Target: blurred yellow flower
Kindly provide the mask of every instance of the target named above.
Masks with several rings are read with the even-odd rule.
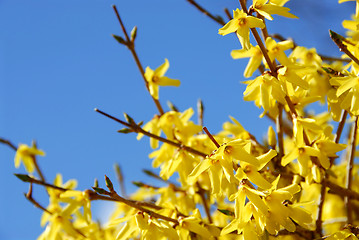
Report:
[[[19,144],[19,145],[16,152],[14,162],[15,162],[15,166],[17,169],[20,165],[21,160],[24,165],[27,172],[31,173],[33,172],[35,167],[34,162],[34,158],[36,155],[45,156],[45,153],[41,150],[37,149],[35,145],[31,147],[25,144]]]
[[[298,17],[290,13],[289,12],[290,9],[285,7],[280,6],[269,3],[268,4],[268,0],[253,0],[253,5],[252,5],[254,10],[264,17],[270,20],[273,20],[272,14],[275,14],[290,18],[298,18]]]

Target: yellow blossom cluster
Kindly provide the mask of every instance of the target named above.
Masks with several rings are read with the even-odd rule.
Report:
[[[150,137],[150,145],[153,150],[149,155],[154,168],[160,168],[159,175],[147,171],[150,176],[161,180],[165,184],[157,186],[135,181],[138,190],[130,196],[123,196],[116,192],[110,179],[105,176],[106,188],[99,187],[96,182],[94,188],[81,191],[75,190],[76,180],[63,183],[61,175],[57,175],[53,183],[47,183],[37,165],[36,156],[45,154],[35,146],[18,145],[14,164],[18,168],[22,160],[29,175],[21,174],[16,175],[23,181],[44,186],[49,196],[49,204],[46,208],[33,199],[31,191],[25,196],[44,212],[40,224],[46,228],[38,240],[89,239],[121,240],[126,239],[238,239],[251,240],[274,239],[292,240],[299,239],[359,239],[359,167],[354,161],[357,156],[359,104],[359,1],[356,1],[357,11],[351,20],[344,20],[343,25],[348,31],[345,37],[331,31],[331,37],[343,54],[342,58],[328,58],[317,53],[315,49],[297,45],[291,40],[279,39],[267,33],[266,20],[275,21],[275,15],[290,18],[298,18],[284,5],[290,0],[260,0],[246,1],[240,0],[240,8],[234,9],[232,18],[224,25],[218,17],[213,19],[223,25],[217,32],[221,35],[236,33],[242,48],[231,52],[233,59],[250,58],[243,76],[252,79],[243,81],[245,85],[244,100],[251,101],[264,112],[259,116],[273,121],[273,126],[268,126],[267,136],[259,140],[243,127],[237,119],[230,117],[231,121],[225,122],[220,132],[212,135],[202,124],[191,120],[195,112],[192,108],[180,112],[176,107],[164,112],[159,102],[159,86],[180,86],[180,81],[164,76],[169,67],[168,60],[155,70],[139,67],[146,85],[159,110],[158,114],[145,124],[137,122],[126,114],[126,122],[96,109],[99,113],[120,123],[126,127],[118,132],[126,133],[135,132],[138,140],[145,136]],[[118,202],[109,221],[101,225],[92,218],[91,202],[97,200]],[[124,29],[127,41],[115,35],[116,40],[125,45],[136,55],[134,44],[136,34],[132,34],[130,39]],[[311,105],[316,102],[326,105],[328,111],[318,114],[308,111]],[[344,137],[345,127],[351,127],[350,133]],[[193,1],[189,1],[199,9],[206,11]],[[40,178],[32,176],[35,169]],[[251,42],[250,32],[257,43]],[[201,107],[197,113],[201,117]]]

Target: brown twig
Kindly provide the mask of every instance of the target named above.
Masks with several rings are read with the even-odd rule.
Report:
[[[265,25],[265,27],[261,29],[262,35],[264,40],[266,40],[269,36],[266,24],[265,23],[265,18],[257,12],[257,18],[261,19]]]
[[[178,188],[180,187],[175,183],[168,180],[166,180],[162,178],[153,172],[153,171],[146,169],[141,170],[147,175],[156,179],[167,184],[175,186]]]
[[[46,212],[51,215],[52,215],[52,212],[51,212],[45,208],[35,200],[32,196],[32,192],[33,188],[32,187],[32,183],[29,184],[29,189],[28,193],[24,193],[24,195],[33,205],[42,210],[45,212]]]
[[[114,167],[115,169],[116,174],[118,182],[119,183],[122,195],[125,196],[127,195],[126,192],[124,181],[123,173],[122,172],[120,165],[116,163]]]
[[[208,155],[190,147],[184,145],[180,143],[175,142],[164,138],[151,133],[144,130],[140,127],[137,125],[132,125],[121,120],[102,111],[96,108],[95,107],[95,111],[115,121],[120,123],[125,126],[131,128],[134,132],[139,133],[141,133],[147,136],[158,140],[164,143],[177,147],[193,154],[198,155],[202,157],[206,157]]]
[[[352,199],[355,200],[359,200],[359,192],[354,191],[350,189],[345,188],[327,179],[323,179],[322,184],[329,188],[329,189],[328,193],[337,195],[343,197],[348,196]],[[299,177],[300,177],[300,181],[304,182],[305,180],[305,178],[298,174],[291,171],[283,172],[279,173],[274,171],[267,171],[269,172],[275,176],[277,176],[282,175],[280,176],[288,179],[292,179],[295,175]]]
[[[39,167],[39,164],[38,166],[36,156],[32,156],[32,159],[36,170],[40,178],[44,183],[45,181],[45,179],[43,174]]]
[[[259,147],[265,151],[268,151],[269,149],[259,142],[255,136],[248,132],[248,134],[252,143],[258,147]]]
[[[37,162],[36,156],[34,155],[32,155],[32,160],[36,170],[40,178],[43,182],[46,182],[45,178],[42,172],[39,167],[38,163]],[[32,147],[36,148],[37,150],[37,145],[36,141],[33,141],[32,143]]]
[[[282,120],[282,125],[283,133],[285,133],[288,137],[292,138],[293,134],[293,130],[292,129],[287,122],[283,122]],[[269,119],[275,123],[276,123],[276,119],[271,116],[267,113],[264,115],[269,118]]]
[[[201,99],[200,98],[197,102],[197,106],[198,118],[198,124],[203,127],[204,121],[203,122],[204,118],[204,107],[203,103]]]
[[[298,46],[293,40],[293,39],[290,38],[288,39],[279,34],[275,33],[276,34],[271,34],[270,37],[274,38],[280,41],[292,40],[291,41],[293,42],[293,46],[292,50],[293,49]]]
[[[233,19],[232,18],[231,14],[228,9],[229,8],[225,8],[224,11],[229,20]]]
[[[350,199],[357,200],[359,200],[359,193],[354,191],[353,190],[342,187],[326,179],[325,178],[322,182],[322,184],[324,184],[329,188],[331,193],[334,193],[340,196],[350,197]]]
[[[278,106],[278,115],[276,119],[276,126],[278,142],[279,155],[278,157],[279,161],[281,160],[284,155],[284,151],[283,136],[283,120],[282,115],[283,109],[283,105],[279,103]]]
[[[317,54],[321,57],[322,60],[327,61],[339,61],[348,63],[352,60],[350,59],[345,58],[341,58],[326,56],[321,54]]]
[[[15,151],[17,151],[17,147],[12,143],[8,140],[1,138],[0,139],[0,143],[2,143],[9,146],[9,147]]]
[[[339,50],[343,52],[348,55],[348,57],[352,59],[355,63],[359,65],[359,59],[354,56],[347,48],[347,47],[343,42],[348,42],[344,37],[338,34],[331,30],[330,31],[330,36],[331,38],[334,42],[339,48]]]
[[[198,9],[198,10],[206,15],[216,22],[221,25],[225,25],[225,23],[222,18],[214,16],[214,15],[209,12],[197,3],[196,1],[192,0],[187,0],[188,2]]]
[[[100,200],[118,202],[124,202],[110,196],[104,196],[97,193],[91,190],[85,190],[89,193],[89,197],[91,201]],[[160,210],[163,208],[161,207],[156,205],[148,202],[137,201],[126,199],[131,202],[133,202],[132,203],[142,207],[148,207],[156,210]]]
[[[42,185],[43,186],[53,188],[62,191],[67,191],[71,189],[69,189],[63,188],[46,182],[39,180],[36,179],[25,174],[15,174],[15,176],[19,178],[21,180],[25,182],[33,183],[38,185]]]
[[[354,159],[355,155],[357,134],[358,125],[358,121],[359,117],[357,116],[356,115],[352,131],[352,138],[350,155],[347,166],[347,172],[346,177],[347,175],[346,182],[346,188],[350,190],[352,186],[353,175],[352,170],[353,172]],[[352,197],[348,196],[345,199],[346,206],[347,212],[347,223],[350,224],[353,222],[352,209],[351,198]]]
[[[341,135],[343,131],[346,121],[347,115],[348,117],[348,112],[345,110],[343,110],[340,122],[339,123],[335,137],[335,143],[339,143]],[[332,166],[334,162],[335,158],[336,157],[332,157],[331,159],[330,157],[330,166]]]
[[[126,40],[124,43],[128,48],[132,54],[138,68],[145,83],[145,85],[149,93],[149,86],[148,82],[145,77],[145,72],[140,61],[137,53],[135,49],[134,40],[135,39],[131,40],[125,27],[123,22],[115,5],[112,6],[114,10],[118,20],[121,26],[121,28],[125,36]],[[151,96],[160,114],[161,115],[165,114],[164,113],[163,109],[158,99],[154,98],[151,94]]]
[[[93,201],[97,196],[101,196],[97,193],[111,197],[112,199],[125,204],[129,206],[139,210],[143,212],[145,212],[153,217],[174,223],[175,225],[179,225],[179,221],[175,219],[162,215],[145,208],[142,206],[138,205],[136,201],[129,200],[118,195],[114,189],[113,189],[111,181],[106,177],[106,184],[110,191],[110,192],[107,191],[103,189],[95,188],[93,189],[97,192],[96,195],[90,197]]]
[[[218,149],[220,146],[220,145],[215,139],[211,133],[210,133],[206,127],[203,127],[203,129],[210,139],[215,145]]]
[[[316,232],[321,238],[323,235],[322,222],[323,224],[322,218],[324,207],[325,200],[326,194],[326,185],[322,183],[321,188],[319,203],[318,207],[316,223]]]
[[[340,58],[328,56],[318,53],[322,60],[327,61],[337,61],[346,62],[348,63],[352,60],[348,59]],[[277,34],[271,34],[270,36],[273,38],[277,39],[281,41],[290,40],[293,42],[293,49],[298,46],[292,39],[287,39],[282,36],[283,35]]]
[[[257,43],[260,48],[263,55],[268,65],[272,75],[273,76],[276,78],[277,78],[277,73],[276,66],[271,61],[267,52],[267,50],[262,41],[256,29],[254,28],[250,28],[251,31]],[[240,3],[243,11],[247,14],[248,14],[248,10],[246,4],[244,0],[239,0]]]
[[[160,187],[155,186],[151,185],[138,181],[133,181],[132,183],[138,187],[149,188],[154,189],[156,190],[160,188]],[[179,192],[186,193],[186,191],[180,188],[174,184],[171,183],[170,182],[168,187],[172,189],[176,192]]]
[[[326,194],[326,184],[323,183],[329,176],[327,172],[326,171],[324,178],[322,182],[321,189],[320,198],[318,208],[316,223],[316,231],[321,237],[323,234],[322,226],[323,222],[322,218]],[[335,137],[335,143],[339,143],[342,132],[344,127],[348,112],[345,110],[343,110],[342,116],[339,124],[337,130]],[[335,159],[335,157],[331,157],[330,160],[330,168],[333,164]]]
[[[198,188],[197,194],[198,193],[200,195],[203,205],[204,208],[208,219],[208,221],[210,224],[213,223],[212,217],[211,216],[210,209],[208,205],[207,199],[205,197],[205,193],[206,191],[202,188],[198,182],[196,184]]]

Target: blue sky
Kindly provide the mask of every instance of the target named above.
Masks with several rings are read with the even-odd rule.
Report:
[[[138,28],[136,47],[143,65],[157,68],[167,57],[172,65],[166,75],[181,80],[181,88],[160,88],[160,101],[166,110],[166,101],[171,100],[181,111],[196,106],[197,99],[201,98],[205,105],[205,124],[211,132],[217,132],[230,115],[238,119],[244,127],[261,139],[267,128],[269,121],[257,118],[261,111],[252,104],[242,100],[244,88],[242,74],[247,60],[232,60],[229,53],[233,49],[239,49],[240,45],[235,35],[221,36],[217,34],[219,25],[200,13],[184,0],[172,1],[151,0],[123,1],[76,0],[72,1],[18,0],[1,0],[0,5],[0,82],[0,136],[13,142],[30,144],[33,139],[37,140],[39,148],[46,152],[46,157],[39,158],[39,164],[49,182],[53,181],[56,173],[62,173],[65,180],[76,178],[79,182],[79,189],[83,190],[91,187],[95,178],[100,179],[100,184],[104,185],[103,177],[106,173],[110,178],[115,179],[113,165],[116,161],[123,167],[128,193],[136,189],[130,182],[135,180],[154,181],[145,176],[141,170],[152,166],[147,156],[150,152],[148,139],[136,140],[135,135],[122,135],[116,132],[122,126],[92,111],[95,107],[119,117],[125,112],[137,120],[149,121],[157,111],[144,86],[143,81],[128,50],[113,39],[110,34],[122,35],[121,30],[110,5],[116,4],[129,31],[136,24]],[[339,4],[332,0],[313,1],[307,0],[292,0],[288,5],[300,19],[295,20],[278,17],[269,25],[269,33],[280,33],[286,37],[291,37],[300,45],[317,48],[319,53],[339,57],[340,53],[328,36],[328,28],[343,34],[341,21],[349,18],[355,9],[353,3]],[[25,173],[23,168],[15,169],[13,163],[14,151],[0,144],[0,179],[2,187],[0,202],[0,239],[34,239],[41,233],[40,222],[41,211],[32,206],[22,195],[29,187],[15,178],[12,173]],[[223,8],[227,7],[230,11],[240,6],[236,0],[209,1],[203,0],[198,2],[212,12],[223,15]],[[42,188],[36,187],[33,196],[46,206],[47,200]],[[93,208],[98,217],[103,209],[97,202]]]

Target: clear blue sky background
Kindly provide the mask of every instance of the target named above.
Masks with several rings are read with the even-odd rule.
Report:
[[[257,118],[260,112],[252,103],[243,102],[242,95],[244,88],[242,74],[247,60],[231,60],[230,50],[241,48],[234,34],[223,37],[217,34],[219,25],[200,13],[184,0],[171,1],[151,0],[124,1],[76,0],[71,1],[27,0],[0,0],[0,136],[13,142],[30,144],[33,138],[38,141],[38,146],[46,152],[46,157],[39,158],[39,163],[48,181],[52,182],[57,172],[63,173],[64,180],[78,178],[79,188],[83,190],[91,187],[95,178],[100,179],[100,184],[104,185],[103,177],[105,173],[114,180],[113,164],[117,161],[123,167],[128,193],[136,189],[130,182],[135,180],[152,181],[140,171],[144,168],[151,168],[151,161],[146,156],[151,152],[146,138],[138,142],[135,135],[122,135],[115,132],[122,126],[92,111],[96,107],[121,118],[125,111],[137,120],[149,121],[157,111],[144,86],[143,81],[128,50],[119,44],[111,37],[112,32],[121,36],[121,30],[110,5],[116,4],[128,29],[138,25],[137,50],[143,65],[155,68],[164,62],[164,58],[168,58],[171,65],[167,75],[181,80],[181,88],[161,88],[160,93],[161,102],[165,107],[167,99],[173,102],[182,110],[196,106],[197,98],[202,98],[205,105],[205,124],[211,132],[217,132],[230,115],[236,117],[246,128],[260,139],[266,131],[268,122]],[[318,51],[327,55],[340,56],[339,51],[329,38],[328,28],[344,34],[340,21],[349,18],[355,9],[353,3],[337,4],[336,0],[313,1],[309,0],[292,0],[288,5],[300,19],[294,20],[278,17],[269,26],[269,33],[280,33],[286,37],[293,37],[298,44],[308,47],[317,47]],[[39,224],[41,211],[30,204],[22,194],[28,190],[28,185],[15,178],[12,173],[25,173],[23,168],[15,169],[13,162],[14,152],[6,146],[0,145],[0,178],[1,186],[0,209],[0,239],[35,239],[42,231]],[[240,6],[237,0],[209,1],[201,0],[200,3],[214,13],[223,14],[224,6],[231,10]],[[33,196],[46,206],[47,199],[41,188],[35,187]],[[107,211],[97,202],[94,206],[95,217],[99,217]]]

